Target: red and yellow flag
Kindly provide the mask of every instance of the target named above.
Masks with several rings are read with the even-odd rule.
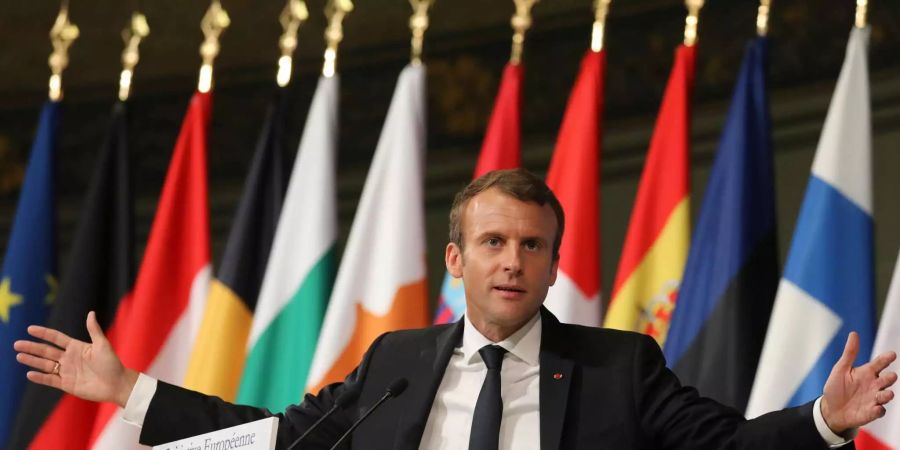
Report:
[[[625,240],[614,284],[612,296],[605,322],[605,327],[642,332],[655,338],[661,346],[664,342],[688,253],[690,237],[689,168],[690,97],[695,69],[695,47],[682,45],[676,51],[675,63],[670,76],[650,145]]]

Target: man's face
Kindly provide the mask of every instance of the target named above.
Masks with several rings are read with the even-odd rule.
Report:
[[[488,329],[514,331],[523,325],[536,313],[543,302],[549,288],[556,280],[558,260],[553,257],[553,243],[557,227],[556,219],[551,206],[519,201],[493,187],[470,199],[462,212],[461,225],[464,251],[453,243],[448,244],[445,257],[448,270],[452,275],[464,280],[468,317],[483,334]]]

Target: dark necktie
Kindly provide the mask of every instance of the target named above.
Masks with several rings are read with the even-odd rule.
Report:
[[[487,368],[487,374],[481,389],[474,412],[469,444],[469,450],[498,450],[499,436],[503,407],[501,396],[501,380],[500,375],[503,358],[506,352],[504,348],[494,345],[488,345],[481,348],[479,352]]]

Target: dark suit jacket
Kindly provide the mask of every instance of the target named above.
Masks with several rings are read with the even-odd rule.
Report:
[[[666,366],[659,348],[651,338],[634,333],[562,324],[544,308],[540,362],[540,449],[814,449],[827,447],[815,428],[811,404],[775,412],[747,421],[739,412],[698,395],[695,389],[683,386]],[[360,399],[328,420],[306,440],[302,448],[329,448],[361,412],[380,398],[388,385],[401,376],[410,380],[406,392],[382,405],[352,434],[353,449],[417,449],[436,393],[453,350],[461,342],[462,322],[423,329],[392,332],[379,337],[370,347],[357,369],[342,382],[330,385],[314,396],[307,394],[302,402],[279,414],[278,448],[285,448],[334,404],[334,399],[352,384],[361,387]],[[232,405],[218,399],[160,382],[150,405],[141,434],[141,443],[155,445],[270,416],[271,412],[246,406]]]

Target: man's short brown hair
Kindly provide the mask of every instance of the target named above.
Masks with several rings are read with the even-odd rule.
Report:
[[[496,170],[488,173],[474,180],[456,194],[450,211],[449,222],[449,240],[463,249],[463,239],[461,225],[462,213],[469,200],[480,193],[492,188],[496,188],[502,192],[524,202],[536,203],[540,206],[550,205],[556,217],[557,227],[552,249],[554,259],[558,258],[565,222],[562,206],[550,188],[538,177],[529,171],[521,169]]]

